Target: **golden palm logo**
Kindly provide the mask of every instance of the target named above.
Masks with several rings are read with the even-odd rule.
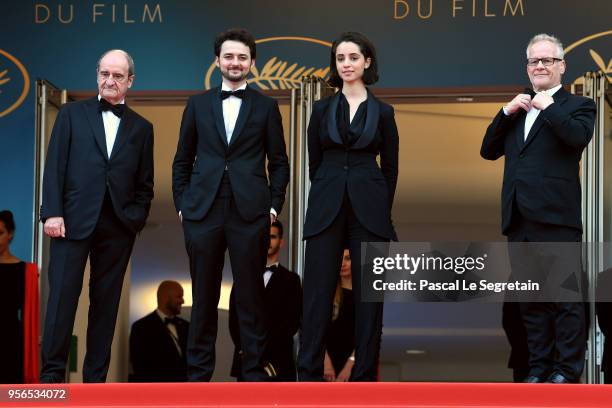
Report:
[[[585,53],[584,48],[580,47],[585,43],[589,43],[590,47],[588,48],[589,54],[593,61],[596,68],[606,74],[609,79],[612,80],[612,58],[606,63],[601,52],[596,51],[594,45],[603,44],[601,38],[605,37],[612,36],[612,30],[608,30],[590,35],[576,41],[572,44],[565,48],[566,55],[572,52]],[[574,84],[583,84],[584,78],[582,75],[575,79]],[[592,43],[596,41],[596,44]]]
[[[252,67],[250,75],[247,79],[248,83],[256,86],[262,90],[283,90],[299,88],[303,76],[313,75],[325,79],[329,77],[329,66],[320,67],[312,66],[313,64],[297,62],[288,58],[280,58],[277,54],[266,60],[260,70],[256,66]],[[262,39],[255,41],[258,45],[258,52],[262,44],[281,41],[284,42],[288,41],[297,42],[304,45],[312,44],[323,46],[321,55],[323,60],[327,60],[329,50],[331,43],[313,38],[303,37],[271,37]],[[211,89],[211,84],[216,85],[212,77],[217,68],[213,61],[205,75],[204,85],[206,89]],[[300,53],[295,51],[295,47],[291,47],[291,52]]]
[[[277,57],[271,57],[264,65],[260,72],[254,65],[251,70],[253,77],[248,79],[247,82],[255,84],[262,90],[270,90],[299,88],[302,76],[314,75],[326,79],[329,73],[329,67],[319,68],[312,67],[308,69],[304,66],[298,68],[298,64],[294,63],[288,66],[288,63],[277,59]]]
[[[8,69],[3,70],[5,71],[0,72],[0,87],[5,84],[10,81],[10,78],[5,78],[8,72]],[[2,93],[2,89],[0,88],[0,93]]]
[[[612,72],[612,59],[610,59],[606,65],[603,58],[595,51],[593,49],[589,49],[590,54],[594,61],[601,71],[605,73],[611,80],[612,78],[611,76]]]
[[[4,50],[0,49],[0,118],[7,115],[21,105],[27,96],[30,86],[30,80],[27,71],[21,62]]]

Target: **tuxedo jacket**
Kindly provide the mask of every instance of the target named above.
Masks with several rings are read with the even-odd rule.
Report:
[[[293,337],[299,329],[302,315],[302,289],[299,275],[280,265],[278,269],[271,276],[264,293],[265,314],[268,332],[264,357],[265,363],[272,363],[277,373],[277,380],[284,381],[296,381],[296,371],[293,350]],[[233,291],[230,296],[229,323],[230,333],[235,346],[231,375],[237,378],[241,378],[240,334],[235,305],[236,300]]]
[[[175,206],[185,219],[200,220],[206,216],[215,198],[225,171],[229,177],[233,194],[240,216],[247,221],[252,221],[263,214],[269,214],[271,207],[280,214],[284,202],[286,186],[289,180],[289,168],[279,108],[275,100],[261,94],[247,85],[232,136],[228,145],[224,123],[220,87],[189,98],[183,114],[177,150],[173,164],[173,193]],[[267,157],[268,178],[265,167]]]
[[[524,128],[526,113],[523,109],[509,117],[501,110],[487,129],[481,148],[481,156],[489,161],[505,156],[505,163],[501,198],[502,202],[502,232],[506,235],[511,224],[513,208],[517,208],[521,215],[527,220],[573,228],[582,230],[581,215],[581,190],[579,178],[579,164],[582,152],[591,139],[593,133],[596,108],[593,100],[568,93],[565,89],[561,88],[553,95],[554,103],[544,110],[540,112],[532,127],[526,140],[524,140]]]
[[[399,138],[395,121],[393,108],[377,99],[368,90],[367,103],[367,114],[363,132],[352,145],[345,145],[338,131],[338,126],[336,117],[340,102],[341,93],[315,102],[308,128],[309,173],[311,184],[308,202],[308,207],[304,229],[304,239],[317,235],[331,224],[339,212],[346,194],[348,194],[354,213],[361,224],[369,231],[383,238],[396,241],[396,236],[391,219],[391,213],[398,177],[398,160]],[[377,155],[380,155],[380,168],[377,162]]]
[[[604,336],[604,345],[601,365],[602,369],[608,376],[612,375],[612,302],[607,301],[612,297],[612,269],[608,269],[598,274],[597,279],[596,300],[597,298],[596,306],[597,320],[600,328]],[[608,378],[606,383],[610,383]]]
[[[179,318],[175,325],[178,335],[178,340],[182,355],[178,351],[169,331],[166,325],[155,311],[136,321],[132,326],[129,340],[130,352],[130,358],[133,370],[132,382],[182,382],[187,381],[186,349],[189,324],[186,320]]]
[[[43,181],[43,197],[40,216],[43,222],[50,217],[63,217],[66,229],[66,237],[70,239],[83,239],[90,235],[96,226],[106,193],[110,194],[115,214],[130,231],[136,233],[144,227],[153,195],[153,128],[151,123],[126,106],[124,115],[121,119],[112,152],[109,159],[102,116],[98,111],[98,99],[96,97],[83,101],[69,103],[61,107],[55,122],[48,148]]]

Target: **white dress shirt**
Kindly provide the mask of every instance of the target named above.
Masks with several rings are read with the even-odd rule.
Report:
[[[157,309],[156,310],[157,314],[161,319],[163,324],[165,325],[169,332],[177,350],[180,356],[181,355],[182,357],[182,352],[179,343],[179,339],[177,329],[173,323],[170,323],[166,324],[165,322],[165,318],[170,318],[170,316],[165,315],[161,310]]]
[[[242,99],[234,96],[230,96],[222,101],[223,116],[228,146],[230,143],[242,103]],[[247,82],[234,90],[222,82],[221,89],[223,91],[228,91],[245,90],[247,86]],[[272,207],[269,212],[276,217],[278,212]],[[182,215],[180,211],[178,215]]]
[[[274,266],[278,266],[280,262],[276,262],[266,266],[266,271],[265,271],[263,276],[264,282],[264,288],[265,286],[266,288],[273,273],[273,272],[268,269]]]
[[[525,119],[524,136],[524,140],[526,140],[532,127],[540,112],[540,110],[532,106],[527,114]],[[563,85],[559,85],[555,87],[541,92],[540,92],[552,97],[561,87]]]
[[[228,145],[230,143],[239,113],[242,103],[242,99],[234,96],[230,96],[222,101],[222,105],[223,113],[224,123]],[[224,83],[222,83],[222,91],[229,91],[242,90],[246,89],[247,84],[246,83],[234,90],[229,87]]]
[[[115,115],[112,111],[105,111],[101,112],[104,125],[106,143],[108,158],[110,158],[112,151],[116,138],[121,119]],[[119,103],[124,105],[124,99]],[[98,100],[100,100],[102,96],[98,95]]]

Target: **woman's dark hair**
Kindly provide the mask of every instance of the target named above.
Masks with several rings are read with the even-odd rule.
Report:
[[[339,44],[343,42],[351,42],[357,44],[366,60],[370,58],[370,64],[368,68],[364,70],[363,79],[364,84],[369,85],[376,83],[379,80],[377,64],[376,51],[374,46],[363,34],[356,32],[343,32],[333,43],[331,48],[330,67],[330,76],[328,82],[330,86],[340,88],[343,82],[338,73],[336,65],[336,51]]]
[[[2,210],[4,211],[0,211],[0,221],[4,223],[5,227],[9,233],[13,233],[15,230],[15,225],[13,215],[11,211],[7,210]]]
[[[240,28],[232,28],[221,33],[215,38],[214,47],[215,56],[218,57],[220,56],[221,47],[224,42],[229,40],[232,41],[237,41],[242,43],[248,46],[250,50],[250,55],[251,59],[256,59],[256,48],[255,39],[252,34],[245,30]]]

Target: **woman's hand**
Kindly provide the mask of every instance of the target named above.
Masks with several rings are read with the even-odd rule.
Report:
[[[336,378],[335,382],[348,382],[354,365],[354,361],[350,357],[346,362],[344,366]]]
[[[336,375],[332,362],[326,350],[325,354],[324,365],[324,372],[323,376],[325,381],[327,381],[332,382],[336,380]]]

